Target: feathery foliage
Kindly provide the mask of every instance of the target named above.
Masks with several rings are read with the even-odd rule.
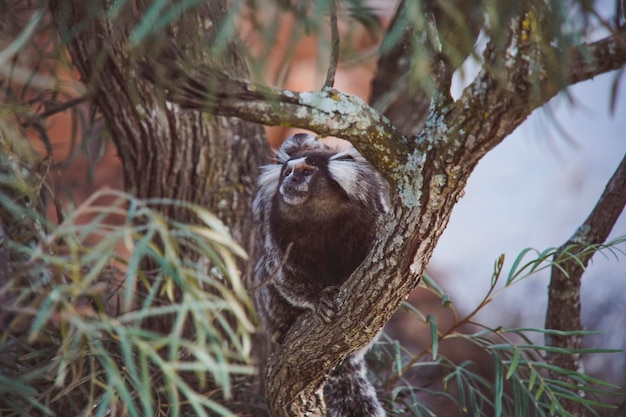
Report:
[[[111,416],[181,415],[186,409],[200,416],[234,414],[223,405],[232,397],[236,377],[256,372],[250,361],[254,313],[237,268],[237,258],[246,256],[219,220],[202,208],[189,204],[162,200],[142,201],[122,192],[101,190],[66,216],[60,224],[49,224],[30,204],[38,201],[37,187],[43,181],[13,154],[3,153],[1,163],[0,198],[2,202],[0,256],[5,262],[0,269],[0,413],[6,416],[46,415]],[[158,213],[156,207],[178,203],[194,213],[197,220],[193,225],[175,222]],[[160,320],[172,324],[163,332],[145,329],[143,323],[148,320]],[[153,271],[142,270],[141,265],[147,261],[158,267]],[[4,151],[9,150],[9,141],[3,140]]]

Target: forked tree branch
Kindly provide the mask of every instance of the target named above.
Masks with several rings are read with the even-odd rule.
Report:
[[[320,389],[325,375],[349,353],[366,345],[415,286],[431,255],[436,242],[446,225],[453,206],[460,196],[469,175],[480,158],[512,132],[531,112],[568,85],[623,65],[626,60],[624,31],[599,42],[583,46],[597,59],[611,59],[610,63],[596,63],[594,59],[579,61],[565,80],[547,77],[538,84],[540,94],[532,95],[530,73],[524,55],[515,56],[503,79],[485,70],[450,108],[433,106],[423,131],[409,145],[414,147],[403,165],[398,168],[396,191],[401,194],[412,188],[409,198],[394,198],[392,212],[387,222],[387,234],[378,241],[368,257],[340,290],[338,321],[325,326],[312,314],[304,314],[294,326],[268,368],[268,406],[279,415],[295,415],[313,402],[310,393]],[[511,41],[499,50],[495,47],[486,53],[500,53],[503,58],[517,40],[532,39],[523,20],[513,20]],[[303,369],[298,359],[303,351],[307,351],[306,381],[287,387],[293,373]]]

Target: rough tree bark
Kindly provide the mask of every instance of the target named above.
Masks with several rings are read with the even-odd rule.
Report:
[[[426,0],[422,11],[419,3],[402,1],[398,4],[397,11],[387,33],[401,33],[399,41],[388,35],[383,42],[382,53],[377,62],[377,72],[372,82],[372,90],[369,102],[371,106],[384,115],[407,137],[416,136],[421,130],[428,115],[432,95],[437,91],[449,94],[451,79],[454,71],[460,67],[465,59],[474,49],[474,45],[484,19],[480,0],[457,0],[447,2],[446,11],[441,8],[436,0]],[[433,57],[424,74],[410,76],[415,59]],[[409,17],[416,15],[423,18],[414,20]],[[432,75],[436,75],[436,79],[432,82]]]
[[[182,111],[178,106],[165,102],[153,85],[141,78],[138,63],[145,57],[134,55],[129,40],[130,34],[138,25],[146,9],[146,1],[125,2],[116,19],[106,18],[106,11],[113,2],[89,2],[77,1],[52,1],[49,6],[61,34],[68,46],[72,61],[90,91],[89,95],[97,108],[103,115],[123,166],[126,190],[142,198],[160,197],[197,203],[210,209],[231,227],[233,235],[241,242],[248,242],[252,228],[250,197],[253,193],[259,164],[265,163],[269,151],[262,128],[258,125],[227,117],[205,115],[194,111]],[[214,65],[236,77],[248,77],[247,68],[238,51],[236,40],[230,40],[222,55],[217,59],[198,47],[198,34],[210,45],[217,34],[226,14],[226,1],[211,1],[195,7],[190,12],[183,14],[163,35],[196,61]],[[190,213],[169,205],[166,214],[184,221]]]
[[[166,102],[154,85],[141,78],[139,65],[152,50],[131,49],[130,37],[141,22],[149,3],[141,0],[125,2],[114,18],[106,16],[113,2],[89,2],[77,1],[51,1],[49,6],[61,35],[68,46],[72,61],[86,85],[93,103],[102,114],[123,166],[126,190],[141,198],[163,198],[180,200],[204,206],[217,215],[230,229],[233,236],[246,247],[252,239],[251,201],[259,165],[265,163],[269,150],[262,128],[258,125],[227,117],[209,115],[194,111],[182,111],[179,106]],[[160,35],[176,45],[195,61],[218,66],[222,70],[238,77],[248,77],[247,68],[237,48],[237,39],[231,39],[218,57],[200,49],[199,33],[207,45],[212,45],[226,14],[226,1],[209,1],[197,6],[182,15]],[[166,216],[181,221],[193,221],[190,212],[179,206],[165,205],[160,208]],[[168,331],[168,321],[160,318],[146,321],[145,325],[155,330]]]

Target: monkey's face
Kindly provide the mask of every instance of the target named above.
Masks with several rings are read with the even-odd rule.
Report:
[[[307,201],[320,177],[321,161],[317,158],[308,156],[290,160],[285,163],[282,169],[279,192],[284,202],[290,205],[302,205]]]
[[[261,220],[269,222],[271,232],[283,235],[293,228],[300,230],[307,227],[313,231],[323,227],[329,230],[334,229],[336,221],[343,222],[352,217],[359,210],[365,213],[381,214],[386,212],[386,189],[384,181],[359,153],[353,148],[339,150],[328,147],[311,135],[296,134],[285,142],[276,154],[277,164],[270,164],[263,167],[258,180],[259,190],[255,198],[254,209],[255,216],[268,215]]]

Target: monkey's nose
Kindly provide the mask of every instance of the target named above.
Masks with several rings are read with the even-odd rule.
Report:
[[[292,169],[288,174],[294,182],[299,183],[305,182],[312,174],[314,170],[312,167],[305,165],[300,165],[302,166],[297,166]]]

